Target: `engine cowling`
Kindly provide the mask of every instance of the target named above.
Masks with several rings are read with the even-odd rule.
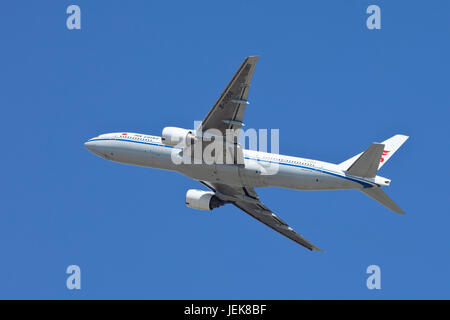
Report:
[[[161,139],[164,144],[171,146],[183,146],[183,147],[192,145],[195,141],[195,137],[192,130],[182,129],[184,128],[170,127],[165,127],[162,132]]]
[[[185,201],[187,206],[194,209],[205,210],[211,210],[218,207],[223,205],[225,203],[216,196],[214,192],[210,191],[206,191],[194,189],[189,189],[186,194],[186,199]]]

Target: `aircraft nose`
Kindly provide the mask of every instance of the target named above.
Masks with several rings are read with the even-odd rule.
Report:
[[[89,140],[90,141],[86,141],[84,144],[85,147],[90,151],[94,153],[95,153],[95,143]]]
[[[105,145],[104,141],[99,141],[94,138],[85,142],[84,145],[88,150],[96,155],[106,159],[110,160],[113,154],[109,148],[109,147]]]
[[[84,145],[88,150],[96,155],[103,157],[106,155],[104,155],[104,151],[103,149],[100,141],[92,141],[92,139],[85,142]]]

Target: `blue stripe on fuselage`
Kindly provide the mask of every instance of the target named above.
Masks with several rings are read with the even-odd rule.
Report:
[[[369,188],[377,185],[370,182],[358,180],[358,179],[346,176],[341,175],[338,173],[325,170],[321,169],[313,168],[310,167],[287,163],[277,162],[266,160],[256,158],[244,157],[244,159],[270,163],[301,168],[309,170],[323,173],[327,174],[348,180],[361,184],[365,188]],[[94,141],[117,141],[132,142],[134,143],[150,145],[164,147],[168,148],[183,149],[179,147],[175,147],[162,144],[154,143],[139,141],[130,140],[118,138],[98,138],[100,139],[93,138],[87,142]]]
[[[175,147],[161,144],[148,142],[138,141],[124,139],[118,138],[94,138],[89,140],[88,141],[88,142],[95,141],[118,141],[131,142],[135,143],[151,145],[177,149],[183,149],[179,147]]]
[[[353,178],[345,176],[343,176],[337,173],[320,169],[303,166],[294,164],[286,163],[275,162],[267,160],[260,159],[254,158],[244,157],[244,159],[252,160],[262,162],[264,162],[276,164],[281,164],[286,166],[290,166],[302,168],[313,171],[321,172],[327,174],[345,179],[355,182],[359,183],[364,186],[364,188],[374,187],[373,186],[375,185],[364,181],[363,181]]]

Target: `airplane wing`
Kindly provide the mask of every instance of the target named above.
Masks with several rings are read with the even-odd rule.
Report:
[[[216,196],[225,202],[230,202],[240,209],[269,227],[285,236],[308,249],[323,252],[323,251],[314,245],[299,234],[294,231],[290,226],[275,214],[260,201],[258,196],[253,188],[247,187],[238,187],[209,182],[202,181],[200,182],[216,192]]]
[[[213,128],[221,131],[224,137],[227,129],[234,129],[238,130],[242,127],[243,123],[242,123],[246,106],[248,103],[247,98],[248,98],[250,83],[259,57],[255,56],[250,56],[245,59],[227,86],[203,121],[201,127],[203,131]]]
[[[228,134],[233,136],[228,136],[229,140],[229,147],[238,149],[231,151],[234,156],[233,161],[234,164],[243,164],[242,148],[237,142],[237,137],[242,126],[244,126],[243,121],[246,106],[248,103],[247,98],[248,98],[250,83],[259,57],[255,56],[250,56],[245,59],[229,83],[212,108],[206,116],[197,131],[205,138],[208,130],[213,129],[218,130],[223,138]],[[226,150],[226,152],[231,152]]]

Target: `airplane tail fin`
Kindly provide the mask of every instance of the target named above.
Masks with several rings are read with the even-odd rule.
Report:
[[[396,213],[402,214],[406,213],[379,187],[372,187],[370,188],[364,188],[359,190],[361,191],[373,199],[377,201],[382,204]]]
[[[380,144],[376,143],[372,144],[364,153],[361,153],[339,164],[342,170],[347,171],[351,170],[351,168],[358,169],[354,171],[355,175],[359,176],[355,173],[364,173],[371,175],[373,174],[373,166],[377,167],[376,168],[375,173],[372,177],[376,176],[376,171],[380,169],[400,147],[409,137],[401,134],[398,134],[384,141]],[[378,156],[380,145],[384,145],[379,158],[378,159],[378,166],[376,166],[377,161],[374,157]],[[364,177],[371,177],[366,175],[361,175]],[[354,173],[348,172],[352,175]],[[364,170],[361,168],[365,168]]]

